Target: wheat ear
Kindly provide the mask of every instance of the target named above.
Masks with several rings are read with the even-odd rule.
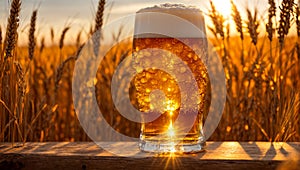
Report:
[[[50,31],[50,35],[52,43],[53,45],[54,41],[55,33],[54,34],[54,30],[51,26]]]
[[[2,52],[2,29],[0,25],[0,56]]]
[[[99,0],[98,7],[95,19],[95,27],[93,32],[94,34],[92,39],[93,41],[93,47],[94,55],[97,56],[98,56],[99,49],[100,45],[101,32],[100,30],[103,24],[103,19],[105,3],[105,0]]]
[[[247,10],[247,18],[248,16],[247,26],[250,36],[252,40],[252,42],[255,46],[257,44],[258,36],[259,33],[258,32],[259,22],[257,20],[257,9],[255,9],[254,14],[253,16],[251,12],[248,8]]]
[[[98,7],[95,19],[95,25],[94,32],[99,30],[99,28],[100,30],[103,24],[103,18],[105,3],[106,3],[105,0],[99,0]]]
[[[214,33],[217,35],[220,35],[224,41],[225,36],[224,29],[224,23],[225,21],[223,16],[216,10],[215,6],[212,1],[210,1],[211,9],[210,14],[209,12],[209,17],[210,17],[215,27]]]
[[[273,39],[274,30],[273,25],[273,18],[276,17],[276,5],[274,0],[268,0],[269,5],[268,14],[268,23],[266,25],[266,31],[268,34],[268,38],[271,42]]]
[[[45,39],[43,36],[40,43],[40,50],[39,48],[40,55],[42,53],[45,47]]]
[[[28,55],[31,61],[33,59],[34,55],[35,46],[36,46],[35,38],[34,34],[35,34],[36,21],[37,17],[37,10],[34,10],[32,14],[31,19],[29,33],[28,51]]]
[[[10,15],[8,19],[8,23],[6,31],[5,41],[4,45],[5,51],[5,58],[11,57],[12,56],[12,52],[14,49],[17,42],[18,36],[17,30],[19,26],[19,15],[21,8],[21,0],[13,0],[11,4]]]
[[[291,19],[291,13],[293,10],[294,1],[290,0],[283,0],[280,8],[281,12],[280,13],[280,18],[278,30],[278,37],[280,45],[281,50],[282,49],[284,44],[284,40],[288,33],[291,25],[290,23]]]
[[[62,32],[59,44],[59,48],[62,49],[64,45],[64,40],[67,32],[69,31],[70,27],[65,27],[63,31]]]
[[[2,29],[0,25],[0,48],[2,45]]]
[[[232,10],[233,14],[232,12],[232,16],[236,25],[236,29],[238,32],[239,34],[240,32],[240,37],[243,41],[244,40],[243,27],[242,23],[242,19],[239,11],[233,1],[231,0]]]

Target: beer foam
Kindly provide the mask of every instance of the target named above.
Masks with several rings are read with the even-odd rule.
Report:
[[[156,5],[152,7],[148,7],[137,11],[137,14],[135,24],[135,34],[141,34],[147,32],[151,33],[152,32],[157,33],[161,32],[164,36],[166,32],[167,35],[172,35],[179,38],[183,37],[190,38],[202,38],[206,37],[204,17],[200,9],[193,6],[186,6],[182,4],[171,4],[168,3],[160,5]],[[158,36],[148,34],[146,37],[156,37]]]
[[[176,4],[164,3],[166,4],[156,5],[152,7],[147,7],[139,10],[138,13],[141,12],[147,11],[160,10],[187,10],[185,9],[191,10],[188,12],[200,12],[202,11],[194,6],[186,6],[183,4]]]

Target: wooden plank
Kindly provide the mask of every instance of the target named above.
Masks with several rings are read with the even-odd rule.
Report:
[[[300,151],[300,143],[283,143],[251,142],[247,143],[241,142],[208,142],[205,152],[195,154],[159,155],[139,152],[137,143],[132,142],[112,143],[100,143],[100,145],[116,153],[121,150],[126,150],[130,154],[134,154],[142,158],[124,157],[118,156],[106,151],[93,143],[73,143],[63,142],[61,143],[27,143],[23,146],[19,144],[12,148],[11,144],[7,143],[0,143],[0,170],[12,169],[16,170],[21,169],[27,170],[32,169],[64,169],[68,170],[83,169],[205,169],[262,169],[275,169],[279,166],[289,169],[293,166],[299,169],[300,167],[299,155]]]

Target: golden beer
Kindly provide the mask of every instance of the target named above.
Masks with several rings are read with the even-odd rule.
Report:
[[[133,46],[133,52],[140,53],[135,58],[136,68],[138,73],[135,77],[133,81],[136,94],[137,107],[142,112],[158,112],[161,114],[158,118],[151,122],[142,124],[140,139],[140,149],[144,151],[157,152],[196,152],[202,150],[205,144],[205,140],[202,131],[203,121],[209,110],[210,98],[210,89],[209,78],[206,67],[206,60],[207,40],[203,35],[191,37],[187,30],[181,30],[178,27],[178,37],[169,37],[164,35],[154,34],[141,34],[134,37]],[[182,94],[177,81],[174,77],[165,71],[152,67],[146,69],[140,70],[138,65],[142,62],[147,62],[151,63],[151,61],[147,61],[150,57],[166,55],[165,53],[158,51],[151,51],[146,49],[161,49],[179,57],[188,67],[197,83],[198,89],[198,94],[194,93],[188,94]],[[145,9],[138,12],[159,12],[166,13],[178,16],[190,22],[194,20],[198,19],[197,23],[203,30],[204,20],[200,11],[180,6],[181,7],[169,5]],[[185,100],[187,97],[197,102],[197,117],[192,127],[188,132],[184,132],[180,127],[174,125],[181,109],[182,99]],[[184,77],[189,73],[187,68],[178,66],[175,60],[160,61],[168,67],[171,67],[179,78]],[[196,109],[192,104],[184,103],[186,110],[182,113],[188,117],[190,112]],[[139,32],[137,27],[145,22],[150,23],[146,20],[141,21],[140,17],[136,22],[135,33]],[[193,80],[185,80],[187,84]],[[163,24],[162,22],[158,21],[158,24]],[[179,32],[186,31],[182,33]]]

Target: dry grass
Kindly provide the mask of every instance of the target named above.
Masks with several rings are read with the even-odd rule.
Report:
[[[300,70],[299,23],[299,8],[284,0],[280,6],[281,14],[279,19],[275,15],[276,7],[274,1],[269,0],[269,7],[266,25],[259,29],[265,29],[267,37],[262,37],[262,33],[258,36],[258,30],[260,19],[256,11],[246,10],[247,19],[241,18],[241,12],[232,1],[232,19],[236,25],[236,30],[239,36],[231,37],[229,27],[225,26],[226,20],[216,9],[212,1],[209,16],[212,20],[214,25],[208,27],[215,36],[211,40],[222,58],[227,80],[227,99],[226,106],[221,123],[210,140],[231,140],[246,141],[253,140],[276,141],[300,141],[299,97],[300,81],[299,74]],[[34,41],[39,37],[35,37],[37,12],[33,11],[28,32],[29,43],[27,48],[16,47],[19,12],[21,3],[17,0],[13,0],[7,26],[5,39],[2,44],[0,27],[0,49],[1,59],[0,68],[0,141],[14,142],[19,141],[85,141],[89,140],[80,126],[73,108],[72,93],[72,73],[75,61],[82,47],[81,40],[82,30],[78,33],[75,44],[67,46],[64,43],[68,31],[72,27],[65,27],[61,33],[59,41],[56,46],[54,29],[50,28],[51,47],[45,46],[45,36],[40,37],[40,44],[37,48]],[[128,135],[138,137],[140,125],[133,123],[122,117],[116,110],[113,104],[110,92],[111,79],[117,66],[131,50],[131,41],[126,41],[111,49],[99,67],[97,75],[96,92],[100,107],[108,123],[118,131]],[[103,26],[103,13],[106,1],[100,0],[95,17],[95,25],[90,27],[90,35]],[[297,32],[299,37],[287,37],[291,23],[291,16],[296,16]],[[119,33],[111,35],[117,42],[122,31],[121,27]],[[96,55],[99,49],[94,49]]]

